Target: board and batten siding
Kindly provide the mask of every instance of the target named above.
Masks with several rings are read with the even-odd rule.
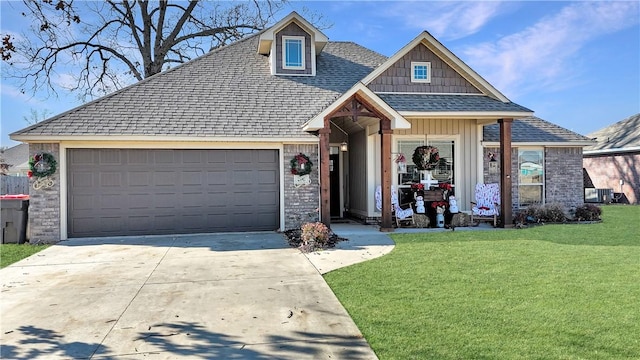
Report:
[[[368,85],[369,89],[375,92],[408,92],[431,93],[482,93],[450,66],[442,60],[424,45],[420,44],[418,45],[385,71]],[[431,83],[411,83],[411,61],[416,62],[431,62]]]
[[[349,197],[349,212],[366,218],[367,214],[367,173],[367,140],[366,133],[364,130],[359,132],[351,134],[349,138],[350,142],[349,144],[350,150],[348,151],[349,161],[348,179]]]
[[[475,185],[481,178],[478,173],[478,158],[479,160],[478,147],[479,141],[478,126],[475,119],[408,119],[411,124],[411,129],[401,130],[394,130],[394,144],[396,144],[396,140],[406,138],[415,138],[416,135],[422,135],[428,140],[430,135],[435,137],[445,135],[457,136],[458,140],[456,144],[458,148],[456,161],[458,172],[456,175],[456,186],[455,193],[458,206],[462,211],[470,210],[470,203],[474,198],[474,189]],[[408,161],[411,161],[411,154],[407,154]],[[392,151],[396,151],[395,147]]]

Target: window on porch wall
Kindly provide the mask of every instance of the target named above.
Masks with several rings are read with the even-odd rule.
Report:
[[[412,157],[416,147],[428,145],[438,148],[440,158],[441,162],[432,172],[433,177],[441,183],[446,182],[455,185],[454,163],[455,143],[453,140],[428,140],[430,141],[411,139],[413,140],[398,140],[398,146],[397,153],[403,153],[407,161],[406,173],[402,173],[398,172],[398,185],[409,185],[412,183],[420,182],[420,176],[412,160]],[[394,163],[397,168],[397,163]]]
[[[518,163],[519,175],[518,188],[519,208],[525,208],[534,205],[540,205],[544,204],[544,153],[543,149],[518,149]]]

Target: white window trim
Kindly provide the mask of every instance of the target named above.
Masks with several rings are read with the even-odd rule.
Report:
[[[429,62],[411,62],[411,82],[414,83],[430,83],[431,81],[431,63]],[[427,68],[427,78],[425,79],[416,79],[415,76],[415,70],[416,66],[426,66]]]
[[[541,186],[542,197],[540,205],[545,205],[546,203],[546,152],[544,147],[518,147],[517,165],[518,183],[518,193],[521,186]],[[530,183],[522,184],[519,179],[521,170],[520,167],[520,151],[541,151],[542,155],[543,177],[542,182],[534,183]],[[518,205],[517,203],[519,209],[525,209],[528,207],[521,205],[520,197],[518,195]]]
[[[395,155],[399,152],[399,141],[422,141],[424,145],[429,145],[429,141],[454,141],[454,174],[461,174],[462,172],[461,161],[455,159],[461,159],[460,148],[460,134],[432,135],[427,134],[421,135],[413,134],[415,135],[394,135],[392,139],[392,148]],[[399,187],[398,178],[397,166],[393,166],[395,158],[396,157],[392,156],[392,177],[393,179],[392,184]],[[458,187],[467,186],[462,182],[466,181],[457,175],[459,177],[455,179],[455,186]],[[408,163],[413,163],[412,158],[412,154],[405,154]]]
[[[282,69],[287,70],[306,70],[306,63],[305,54],[306,50],[305,43],[305,36],[292,36],[282,35]],[[287,66],[286,61],[286,40],[301,40],[301,66]]]

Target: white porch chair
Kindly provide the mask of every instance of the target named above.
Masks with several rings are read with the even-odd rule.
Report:
[[[415,222],[413,216],[414,212],[409,203],[409,208],[403,209],[399,206],[398,194],[396,188],[392,184],[391,189],[391,197],[392,215],[395,220],[397,227],[401,227],[402,223],[407,223],[415,227]],[[381,186],[377,186],[375,193],[376,208],[380,211],[382,211],[382,197]]]
[[[492,221],[495,228],[497,225],[497,219],[499,214],[500,204],[500,191],[499,184],[495,183],[486,184],[478,183],[475,189],[475,201],[471,202],[472,209],[471,216],[471,221],[473,224],[475,220],[482,221]]]

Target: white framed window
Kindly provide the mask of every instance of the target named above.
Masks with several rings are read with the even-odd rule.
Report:
[[[431,83],[431,62],[411,62],[411,82],[422,83]]]
[[[544,148],[518,148],[518,190],[519,200],[518,204],[519,208],[525,208],[534,205],[540,205],[544,204],[544,185],[545,179],[544,156]]]
[[[305,70],[305,36],[282,36],[282,68],[292,70]]]
[[[420,176],[412,158],[416,147],[428,145],[437,148],[440,159],[440,163],[431,171],[433,178],[442,183],[456,184],[455,162],[456,154],[456,142],[457,138],[449,136],[437,136],[432,138],[426,139],[413,138],[397,139],[397,154],[401,153],[405,156],[406,162],[406,173],[397,172],[398,178],[398,184],[399,186],[420,182]]]

